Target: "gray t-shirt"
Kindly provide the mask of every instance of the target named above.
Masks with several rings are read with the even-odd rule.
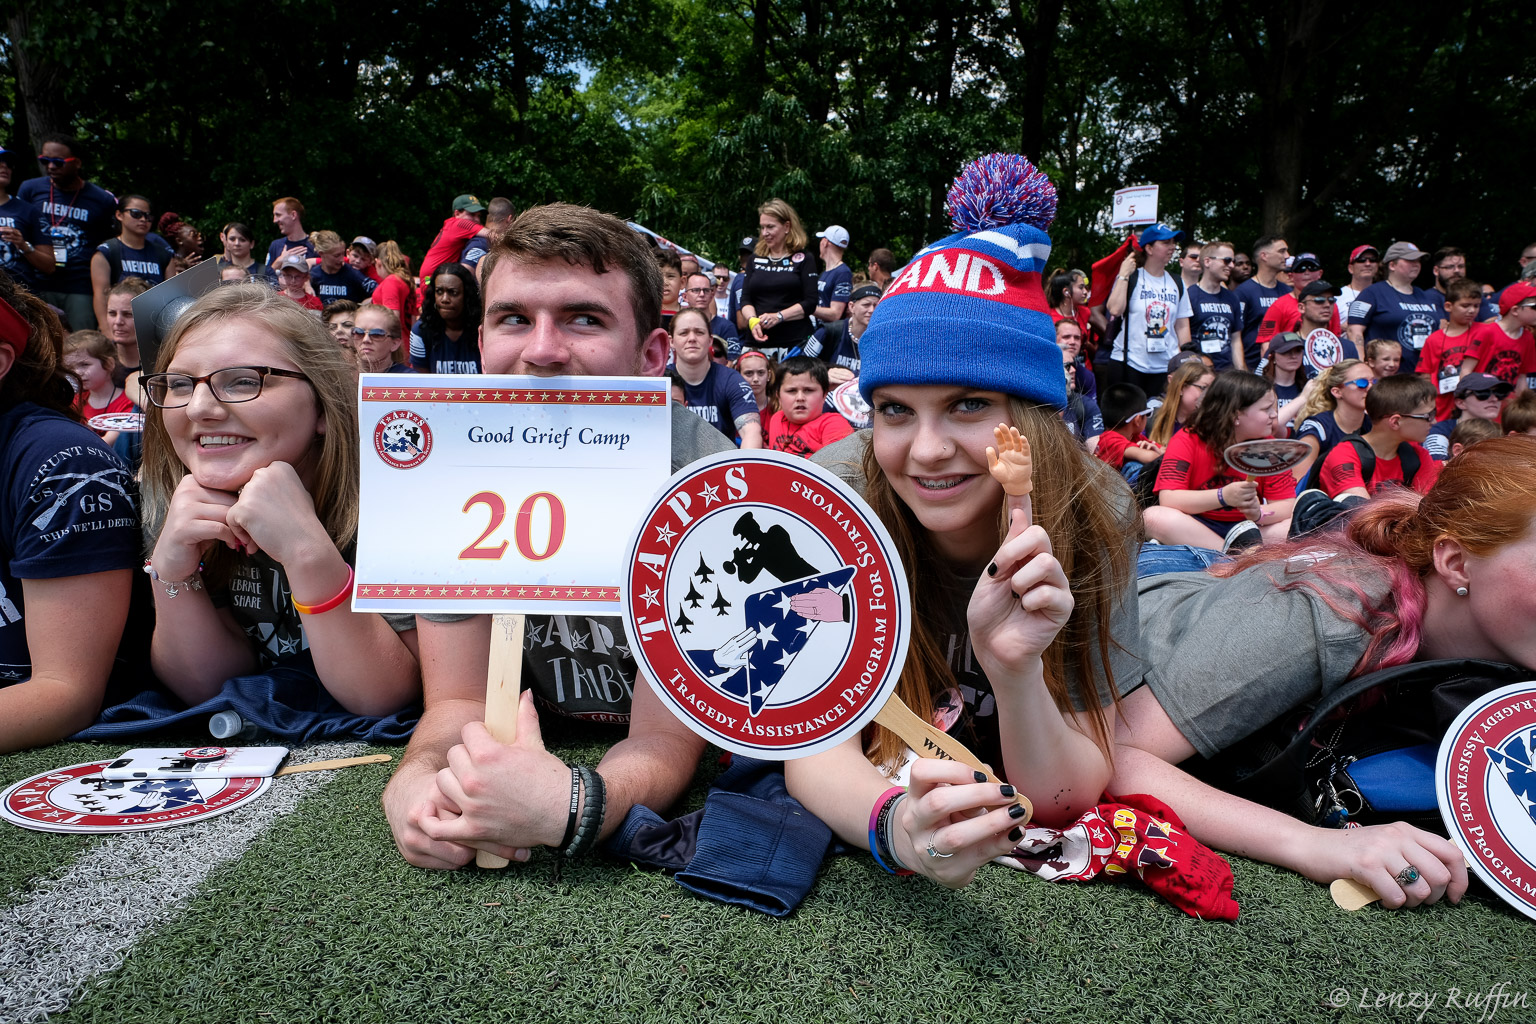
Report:
[[[1372,638],[1366,630],[1336,613],[1311,585],[1323,586],[1342,607],[1360,607],[1360,597],[1338,588],[1327,588],[1304,557],[1289,562],[1260,565],[1223,579],[1203,573],[1168,573],[1140,580],[1140,611],[1148,658],[1146,681],[1176,727],[1202,756],[1211,757],[1309,700],[1316,700],[1347,680]],[[1389,587],[1385,578],[1354,574],[1353,579],[1374,603],[1384,597]],[[1310,584],[1283,591],[1275,583],[1284,572],[1308,574]]]
[[[974,753],[994,766],[1002,764],[992,687],[975,658],[966,623],[966,609],[977,578],[936,577],[921,583],[942,588],[947,615],[939,638],[958,686],[958,701],[951,695],[938,695],[939,713],[949,710],[946,730],[967,744]],[[1144,672],[1137,590],[1133,579],[1111,610],[1110,631],[1113,642],[1109,659],[1116,690],[1121,696],[1141,685]],[[873,434],[867,428],[820,450],[811,459],[839,476],[862,496],[865,485],[861,460]],[[1119,510],[1130,559],[1134,566],[1140,535],[1133,498],[1123,478],[1101,461],[1084,457],[1095,486],[1123,499]],[[1101,706],[1108,706],[1113,699],[1096,645],[1090,653],[1093,670],[1093,689],[1098,693]],[[1067,683],[1075,688],[1078,683],[1074,652],[1068,652]],[[1087,706],[1074,695],[1074,710],[1085,711]]]
[[[531,689],[542,708],[563,716],[604,723],[627,724],[637,669],[620,617],[602,616],[528,615],[525,621],[523,686]],[[680,405],[672,404],[671,408],[671,466],[673,472],[709,455],[734,448],[720,432]],[[470,616],[434,613],[417,616],[435,622],[457,622]],[[652,495],[614,495],[628,507],[636,507]]]

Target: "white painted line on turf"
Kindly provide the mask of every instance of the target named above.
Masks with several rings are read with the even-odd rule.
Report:
[[[72,998],[91,978],[115,969],[142,934],[175,918],[206,876],[223,864],[237,859],[279,819],[292,812],[302,797],[323,787],[333,778],[332,772],[315,772],[278,779],[262,798],[220,817],[188,827],[110,835],[79,858],[63,876],[40,884],[25,900],[0,911],[0,1024],[34,1021],[67,1009]],[[366,748],[361,743],[312,745],[295,752],[295,763],[357,755]]]

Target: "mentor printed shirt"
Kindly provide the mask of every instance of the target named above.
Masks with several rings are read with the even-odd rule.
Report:
[[[1402,350],[1402,360],[1399,373],[1415,373],[1419,355],[1444,316],[1444,302],[1437,294],[1414,287],[1409,294],[1401,293],[1388,282],[1380,281],[1364,289],[1350,304],[1349,325],[1365,327],[1364,338],[1366,342],[1380,338],[1397,340]]]
[[[317,264],[310,269],[311,286],[325,307],[337,301],[349,300],[362,305],[375,289],[376,283],[354,267],[344,264],[336,274],[327,273],[321,264]]]
[[[173,252],[167,247],[148,238],[143,249],[136,249],[126,246],[119,238],[109,240],[95,248],[107,261],[110,283],[115,284],[126,277],[138,277],[152,286],[163,282],[168,265],[173,257]]]
[[[1220,287],[1214,295],[1193,284],[1187,290],[1179,305],[1177,319],[1189,319],[1189,337],[1198,347],[1198,351],[1211,358],[1213,369],[1218,372],[1233,365],[1232,346],[1234,342],[1240,345],[1243,319],[1242,304],[1231,290]]]
[[[53,579],[135,567],[139,564],[140,536],[136,497],[128,467],[85,426],[31,403],[23,403],[0,415],[0,590],[0,686],[31,678],[31,663],[26,634],[23,581]]]
[[[46,278],[46,290],[75,294],[89,294],[91,290],[89,263],[96,246],[116,233],[116,199],[104,189],[84,181],[78,190],[60,190],[46,176],[25,181],[17,191],[17,197],[37,207],[47,227],[48,237],[54,247],[56,261],[62,251],[66,262]]]
[[[684,383],[685,406],[698,417],[718,430],[726,437],[735,440],[738,435],[738,423],[745,421],[757,421],[759,413],[751,387],[737,371],[723,365],[711,362],[704,379],[697,385]]]

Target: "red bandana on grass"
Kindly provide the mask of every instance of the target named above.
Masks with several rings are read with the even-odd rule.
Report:
[[[1232,897],[1233,879],[1231,868],[1222,857],[1189,835],[1179,817],[1158,799],[1144,794],[1115,798],[1106,794],[1106,802],[1097,805],[1064,830],[1029,825],[1012,854],[997,859],[1001,863],[1024,870],[1050,881],[1089,880],[1101,874],[1113,879],[1134,875],[1155,892],[1191,916],[1209,920],[1236,920],[1240,909]]]

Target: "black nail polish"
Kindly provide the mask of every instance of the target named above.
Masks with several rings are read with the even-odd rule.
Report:
[[[1016,794],[1015,788],[1010,784],[1002,784],[1000,788],[1001,795],[1006,798],[1013,798]]]
[[[1015,804],[1010,807],[1008,811],[1010,818],[1017,819],[1023,817],[1026,812],[1024,807],[1019,804]]]
[[[978,770],[973,772],[974,780],[979,783],[987,782],[987,776],[985,773]]]
[[[989,563],[986,572],[989,577],[995,577],[997,573],[997,567],[995,563]]]
[[[1021,840],[1023,833],[1021,827],[1015,827],[1008,833],[1008,837],[1012,842],[1016,843]]]

